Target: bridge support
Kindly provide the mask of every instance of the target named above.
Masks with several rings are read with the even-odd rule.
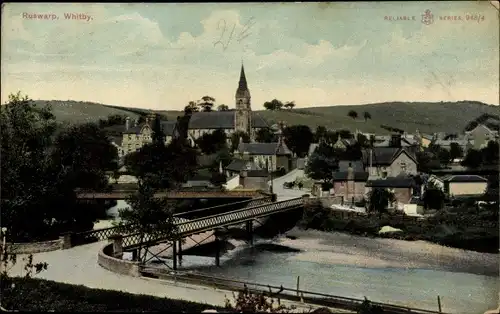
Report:
[[[253,220],[252,222],[251,220],[246,222],[246,228],[248,243],[251,245],[253,245]]]
[[[132,252],[132,259],[133,261],[137,261],[138,259],[138,249],[134,249]]]
[[[172,244],[172,253],[173,269],[174,271],[177,270],[177,244],[175,239]]]
[[[178,255],[179,265],[183,264],[182,263],[182,239],[181,239],[179,240],[178,241]]]

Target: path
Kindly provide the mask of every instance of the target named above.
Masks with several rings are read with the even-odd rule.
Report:
[[[305,194],[311,193],[305,189],[301,190],[295,189],[287,189],[283,188],[283,184],[286,182],[296,181],[294,180],[298,178],[304,176],[304,170],[295,169],[281,177],[275,178],[273,180],[273,189],[275,194],[276,192],[279,201],[300,197]],[[272,182],[270,181],[267,183],[269,184]]]
[[[189,301],[223,306],[225,302],[225,297],[232,298],[232,292],[218,289],[182,283],[178,283],[161,280],[146,279],[121,275],[109,271],[101,267],[97,263],[97,252],[107,243],[105,241],[95,243],[76,247],[71,249],[40,253],[34,255],[34,262],[47,262],[49,265],[47,270],[34,277],[60,282],[77,285],[83,285],[92,288],[106,289],[131,293],[136,294],[142,294],[160,297],[166,297],[174,299],[181,299]],[[14,276],[21,276],[23,273],[23,264],[19,256],[17,265],[11,269],[10,274]],[[291,305],[295,305],[300,309],[309,309],[309,306],[294,302],[283,301],[284,304]],[[206,308],[211,308],[208,304]]]

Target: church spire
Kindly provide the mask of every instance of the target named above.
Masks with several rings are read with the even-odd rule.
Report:
[[[242,61],[239,83],[238,90],[239,91],[247,91],[248,89],[246,78],[244,70],[244,66]]]

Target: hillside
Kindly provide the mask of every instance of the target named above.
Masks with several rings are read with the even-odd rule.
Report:
[[[500,107],[473,101],[464,101],[460,102],[447,102],[425,103],[396,102],[349,106],[314,107],[301,109],[274,111],[256,111],[271,124],[283,120],[287,125],[304,124],[314,129],[320,125],[335,129],[349,129],[353,131],[357,129],[365,132],[388,133],[379,126],[383,124],[413,132],[417,129],[424,133],[444,132],[455,133],[461,133],[471,121],[483,115],[500,116]],[[48,101],[52,105],[53,111],[58,119],[69,122],[78,123],[88,121],[96,121],[111,114],[125,114],[135,118],[141,113],[148,110],[142,109],[113,106],[87,102],[67,101]],[[355,110],[361,118],[365,111],[370,113],[372,118],[365,122],[363,118],[353,119],[346,115],[351,110]],[[179,111],[157,111],[173,121],[177,116],[183,114]],[[40,105],[47,103],[46,101],[36,101]]]

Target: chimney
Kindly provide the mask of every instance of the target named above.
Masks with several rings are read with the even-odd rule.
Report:
[[[400,148],[401,146],[401,134],[393,134],[391,138],[391,147],[395,147]]]
[[[250,161],[250,153],[248,151],[244,151],[242,155],[243,157],[242,159],[246,161]]]
[[[353,181],[354,179],[354,172],[352,166],[352,165],[350,162],[347,170],[347,180],[349,181]]]
[[[125,120],[125,130],[128,130],[130,126],[130,117],[127,116]]]

